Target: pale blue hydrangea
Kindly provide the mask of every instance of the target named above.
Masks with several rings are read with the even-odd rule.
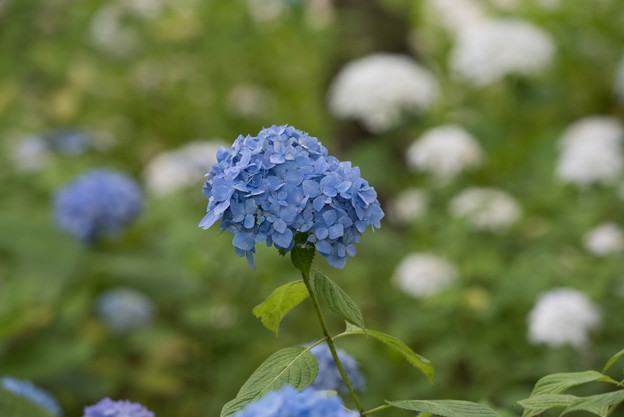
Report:
[[[234,414],[234,417],[357,417],[359,413],[347,410],[338,396],[333,396],[307,388],[300,392],[290,385],[286,385],[278,391],[274,391],[270,392],[260,399],[250,404],[244,409]]]
[[[68,155],[76,155],[84,153],[86,151],[92,146],[91,139],[88,132],[77,129],[68,129],[70,128],[47,132],[42,135],[49,145],[50,149],[58,151],[60,153]]]
[[[221,146],[217,154],[217,163],[211,167],[203,192],[209,201],[206,214],[199,226],[207,229],[220,219],[220,229],[234,235],[233,242],[237,256],[246,256],[250,266],[254,269],[253,258],[255,244],[265,242],[287,252],[293,248],[295,234],[306,233],[308,242],[314,243],[319,253],[326,258],[329,264],[337,268],[343,268],[349,256],[354,256],[356,252],[354,244],[359,242],[361,234],[367,227],[378,228],[384,214],[380,207],[375,190],[361,177],[359,168],[328,155],[328,150],[315,138],[302,131],[285,125],[263,129],[257,136],[239,136],[229,150]]]
[[[323,343],[312,348],[311,351],[315,356],[317,360],[319,368],[318,374],[311,387],[317,390],[325,390],[338,391],[344,394],[349,394],[348,389],[341,376],[327,344]],[[355,391],[359,392],[363,390],[365,385],[365,379],[360,371],[357,363],[354,358],[343,350],[337,348],[336,350],[341,363]]]
[[[55,208],[55,220],[60,229],[87,243],[92,243],[102,236],[108,236],[118,234],[138,216],[142,210],[143,204],[143,197],[140,189],[136,181],[124,174],[106,170],[92,170],[78,178],[57,192],[54,202]]]
[[[114,401],[108,398],[105,398],[96,404],[91,406],[85,407],[83,417],[155,417],[154,413],[150,411],[138,403],[134,403],[127,400]]]
[[[155,307],[153,302],[145,295],[137,291],[130,288],[118,287],[106,291],[98,296],[95,305],[95,309],[97,314],[113,332],[122,334],[140,329],[150,324],[153,319]]]
[[[15,394],[19,395],[28,399],[42,407],[48,411],[53,415],[58,417],[63,414],[59,405],[55,398],[48,392],[38,387],[28,380],[22,380],[6,376],[1,378],[0,379],[0,384],[2,388]]]

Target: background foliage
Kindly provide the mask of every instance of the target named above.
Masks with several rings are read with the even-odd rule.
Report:
[[[260,362],[281,347],[306,343],[318,337],[317,325],[306,300],[281,323],[278,340],[250,311],[276,287],[296,278],[296,270],[273,249],[259,248],[256,272],[234,254],[229,236],[197,228],[207,204],[198,187],[162,197],[149,195],[145,215],[120,239],[87,248],[58,231],[52,221],[51,201],[55,190],[89,167],[107,167],[127,172],[139,179],[152,156],[198,138],[220,138],[229,143],[239,134],[255,134],[264,126],[288,123],[319,138],[332,154],[358,165],[385,204],[401,190],[415,186],[430,190],[430,208],[423,218],[405,227],[385,222],[378,232],[366,234],[344,270],[333,270],[318,256],[312,267],[324,271],[360,304],[368,327],[396,336],[437,365],[434,386],[381,345],[343,338],[337,344],[357,357],[368,380],[363,400],[370,407],[392,398],[452,398],[487,402],[514,416],[522,413],[511,405],[529,395],[535,382],[546,373],[598,369],[624,345],[623,296],[624,276],[622,255],[599,259],[583,250],[582,238],[591,227],[605,220],[624,225],[624,209],[616,187],[595,187],[582,190],[563,185],[554,175],[558,138],[569,123],[587,115],[604,114],[624,118],[624,107],[613,94],[614,73],[624,45],[624,10],[619,0],[604,0],[546,11],[528,2],[512,14],[536,23],[552,35],[558,48],[554,62],[544,73],[527,79],[511,77],[482,89],[470,89],[450,77],[446,59],[452,42],[415,0],[337,1],[330,16],[311,11],[310,4],[289,1],[277,20],[257,21],[242,0],[165,2],[153,16],[123,13],[119,25],[132,41],[104,47],[93,38],[93,23],[112,2],[15,0],[7,3],[0,17],[0,132],[3,150],[0,175],[0,373],[30,379],[54,393],[69,416],[80,415],[82,408],[106,396],[141,402],[161,416],[215,416]],[[325,95],[330,81],[345,62],[376,51],[408,53],[429,66],[442,85],[444,100],[423,116],[404,118],[398,128],[373,136],[356,123],[334,120],[327,111]],[[590,348],[579,353],[571,347],[553,348],[528,343],[526,318],[538,294],[559,285],[583,290],[603,311],[602,326],[592,335]],[[444,186],[436,186],[428,176],[409,172],[403,159],[406,147],[427,128],[448,122],[460,123],[477,137],[487,156],[485,166]],[[511,230],[496,234],[472,231],[465,222],[449,217],[446,205],[465,186],[500,187],[518,198],[524,214]],[[79,155],[56,154],[39,171],[16,171],[10,153],[22,137],[68,127],[108,132],[115,143],[107,152],[91,150]],[[390,282],[395,266],[411,251],[435,252],[452,260],[459,270],[459,284],[441,293],[419,301],[402,293]],[[155,323],[129,335],[113,335],[94,314],[94,300],[101,291],[121,285],[141,290],[157,304]],[[252,114],[239,115],[227,105],[230,90],[241,83],[261,85],[273,98]],[[483,2],[494,15],[505,16],[512,13]],[[330,325],[337,332],[344,326],[337,317]]]

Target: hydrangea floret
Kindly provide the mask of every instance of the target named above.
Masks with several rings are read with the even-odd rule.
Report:
[[[79,177],[57,192],[54,202],[55,208],[55,219],[59,228],[63,230],[86,243],[91,243],[106,235],[113,235],[119,233],[141,213],[143,206],[143,196],[139,186],[134,180],[127,175],[104,169],[96,169],[88,172]]]
[[[114,401],[109,398],[105,398],[96,404],[91,406],[85,407],[83,417],[155,417],[154,413],[145,408],[141,404],[132,402],[128,400],[124,400]]]
[[[62,415],[63,413],[57,401],[50,393],[39,387],[38,387],[28,380],[23,380],[5,376],[0,379],[0,385],[5,390],[26,398],[47,410],[54,416],[58,417]]]
[[[329,391],[338,391],[343,394],[349,394],[349,391],[332,356],[331,352],[327,344],[320,344],[310,349],[317,359],[319,370],[316,378],[311,386],[314,390]],[[336,348],[336,352],[345,371],[355,391],[360,392],[365,388],[365,378],[360,371],[358,364],[353,357],[342,349]]]
[[[294,247],[296,234],[306,234],[305,244],[312,244],[332,267],[343,268],[349,256],[354,256],[356,252],[355,243],[359,242],[361,234],[370,226],[374,229],[380,227],[380,221],[384,214],[379,204],[375,190],[361,177],[359,168],[328,155],[328,150],[317,139],[291,126],[273,126],[259,132],[257,136],[239,136],[228,150],[222,146],[217,153],[217,163],[212,166],[202,192],[208,200],[207,213],[199,225],[205,230],[220,219],[220,229],[234,235],[233,242],[237,256],[246,256],[251,267],[255,269],[253,256],[256,243],[266,242],[267,246],[273,246],[287,253]]]
[[[355,417],[359,415],[357,412],[347,410],[338,396],[333,396],[307,388],[299,392],[293,387],[289,385],[285,385],[279,390],[270,392],[258,400],[250,404],[244,409],[236,413],[233,417]]]

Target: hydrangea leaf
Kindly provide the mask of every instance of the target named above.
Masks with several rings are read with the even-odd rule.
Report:
[[[315,357],[308,348],[300,347],[289,347],[277,351],[264,361],[241,387],[235,399],[225,404],[221,412],[221,417],[230,415],[243,408],[249,403],[260,398],[270,391],[280,389],[284,384],[289,384],[300,390],[312,384],[318,375],[318,365]]]
[[[595,381],[615,382],[609,377],[595,371],[589,370],[590,371],[565,373],[559,373],[548,375],[538,380],[530,396],[531,397],[542,395],[555,394],[560,394],[572,387]]]
[[[531,397],[517,402],[518,404],[525,408],[522,417],[532,417],[541,414],[542,412],[551,408],[560,407],[565,407],[573,403],[578,398],[572,395],[556,394],[546,394]]]
[[[386,401],[386,403],[392,407],[436,415],[443,417],[500,417],[500,415],[488,407],[484,405],[467,401],[453,400],[404,400],[400,401]]]
[[[624,401],[624,390],[620,390],[613,392],[600,394],[576,399],[573,403],[568,406],[561,414],[561,416],[574,411],[586,411],[592,413],[601,417],[605,417],[609,416],[613,408],[617,406]]]
[[[7,391],[0,387],[0,416],[23,417],[53,417],[53,415],[47,410],[24,397]]]
[[[321,272],[315,271],[313,275],[313,284],[314,290],[320,301],[325,304],[328,308],[348,322],[357,326],[365,332],[366,332],[362,314],[359,308],[349,295],[334,282]]]
[[[398,339],[394,337],[378,331],[367,329],[366,332],[362,329],[347,323],[347,327],[343,335],[361,334],[365,334],[378,340],[387,345],[399,353],[411,364],[425,374],[431,383],[433,383],[434,369],[433,364],[427,359],[416,353],[405,344]]]
[[[306,243],[304,239],[302,243],[300,240],[303,234],[297,234],[295,237],[295,242],[296,244],[291,251],[291,259],[294,266],[299,270],[308,276],[316,251],[314,245],[311,243]]]
[[[309,296],[307,289],[303,281],[295,281],[283,285],[274,290],[265,301],[255,307],[252,311],[255,316],[260,319],[263,325],[268,329],[278,334],[279,325],[284,316],[293,308]]]
[[[605,366],[602,371],[603,373],[607,371],[623,354],[624,356],[624,349],[621,350],[610,358],[605,365]]]

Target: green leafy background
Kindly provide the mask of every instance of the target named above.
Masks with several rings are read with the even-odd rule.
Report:
[[[319,138],[332,154],[361,167],[362,175],[377,189],[382,206],[404,188],[415,186],[430,190],[430,209],[424,218],[403,228],[385,221],[376,233],[367,232],[344,270],[334,270],[318,255],[312,265],[340,285],[360,307],[367,327],[395,336],[436,365],[434,386],[416,369],[406,366],[401,354],[362,336],[340,338],[336,343],[357,358],[369,382],[361,400],[371,409],[386,400],[447,398],[486,402],[507,416],[523,413],[516,401],[529,396],[537,379],[549,373],[598,369],[624,346],[623,293],[624,261],[622,255],[599,259],[584,251],[581,241],[587,230],[606,220],[624,226],[624,205],[616,187],[596,187],[580,190],[562,184],[553,176],[559,135],[574,119],[599,113],[624,119],[624,107],[613,94],[614,71],[624,51],[624,9],[619,0],[574,3],[548,12],[527,1],[513,14],[483,1],[493,16],[512,16],[530,20],[551,34],[558,48],[552,67],[531,78],[510,77],[486,88],[471,89],[452,79],[446,64],[452,40],[423,10],[418,0],[336,1],[331,19],[310,11],[309,5],[291,2],[276,21],[255,22],[243,0],[180,0],[166,4],[154,19],[125,14],[119,23],[136,38],[136,48],[126,55],[106,52],[92,42],[91,25],[102,8],[116,3],[90,0],[11,0],[0,14],[0,355],[0,374],[30,379],[55,394],[68,416],[80,416],[83,408],[106,396],[142,402],[160,416],[216,416],[252,373],[272,352],[318,339],[321,335],[310,304],[306,299],[282,320],[278,339],[250,311],[279,286],[300,278],[287,257],[259,246],[255,271],[234,254],[229,235],[197,228],[207,205],[199,187],[158,198],[149,194],[145,213],[121,239],[86,248],[54,228],[51,203],[55,190],[91,166],[123,170],[141,180],[144,167],[157,153],[199,138],[233,141],[239,134],[255,134],[264,126],[288,123]],[[422,116],[405,118],[399,126],[380,136],[369,135],[358,123],[334,120],[328,112],[325,98],[328,85],[344,62],[379,50],[412,54],[433,71],[443,87],[443,103]],[[527,340],[527,315],[540,293],[556,286],[569,286],[584,291],[603,311],[603,321],[587,351],[531,345]],[[461,124],[478,138],[488,157],[485,166],[440,188],[428,176],[410,173],[403,162],[406,147],[427,128],[450,122]],[[10,159],[11,149],[25,136],[67,126],[110,132],[116,144],[109,152],[89,151],[78,156],[55,155],[40,171],[17,173]],[[474,185],[500,187],[518,198],[525,214],[515,226],[503,234],[474,233],[464,222],[448,217],[447,202],[463,188]],[[460,280],[453,288],[420,301],[404,295],[390,282],[395,266],[412,250],[440,253],[458,266]],[[149,328],[124,336],[112,334],[94,314],[93,303],[99,293],[120,284],[145,292],[157,305],[156,320]],[[261,85],[274,96],[273,104],[255,115],[240,117],[227,110],[227,93],[240,82]],[[345,330],[342,319],[327,312],[333,334]],[[585,395],[605,393],[606,385],[575,387]],[[621,380],[621,365],[609,370],[615,379]],[[393,410],[386,415],[410,415],[407,411]]]

